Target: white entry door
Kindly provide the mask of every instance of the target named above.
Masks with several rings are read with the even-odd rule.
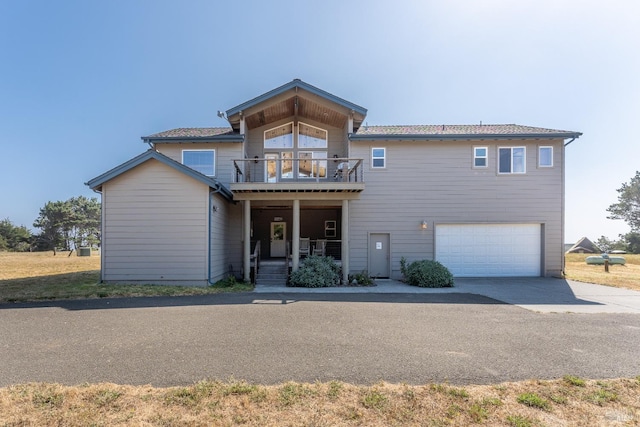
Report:
[[[270,257],[286,257],[286,222],[271,222],[270,231]]]
[[[541,224],[441,224],[436,226],[436,260],[444,265],[457,277],[510,277],[541,276]]]

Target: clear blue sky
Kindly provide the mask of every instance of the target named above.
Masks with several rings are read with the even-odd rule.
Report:
[[[617,189],[640,169],[640,146],[637,142],[640,113],[640,2],[615,0],[604,2],[577,0],[492,0],[402,1],[328,0],[317,2],[286,0],[270,1],[48,0],[0,0],[0,216],[31,228],[39,210],[48,200],[64,200],[77,195],[95,196],[83,183],[147,149],[139,137],[178,127],[226,126],[226,122],[216,116],[216,110],[225,110],[296,78],[369,109],[369,125],[511,123],[584,132],[583,136],[567,147],[566,241],[571,242],[585,235],[596,240],[601,234],[613,238],[629,229],[623,221],[606,220],[606,208],[617,200]]]

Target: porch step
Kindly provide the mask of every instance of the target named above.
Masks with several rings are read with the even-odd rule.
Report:
[[[261,261],[259,269],[256,279],[256,285],[261,286],[282,286],[286,285],[288,273],[288,268],[284,261]]]

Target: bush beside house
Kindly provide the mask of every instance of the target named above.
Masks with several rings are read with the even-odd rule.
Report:
[[[437,261],[425,260],[415,261],[407,265],[406,259],[402,256],[401,263],[401,272],[405,278],[405,282],[410,285],[422,287],[436,288],[441,287],[453,287],[454,281],[452,273],[443,265]]]
[[[307,287],[311,288],[336,286],[340,284],[340,267],[334,262],[333,258],[329,257],[317,256],[312,255],[305,258],[300,264],[298,270],[291,273],[289,279],[289,286],[298,287]]]

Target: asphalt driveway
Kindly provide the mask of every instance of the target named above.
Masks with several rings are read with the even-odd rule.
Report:
[[[290,380],[311,382],[336,379],[359,384],[369,384],[381,380],[419,384],[448,381],[453,384],[487,383],[534,378],[548,379],[570,374],[592,378],[630,377],[640,375],[640,316],[632,314],[539,313],[483,296],[466,293],[375,294],[369,293],[248,293],[244,294],[187,297],[112,299],[0,305],[0,386],[35,381],[43,381],[76,384],[87,382],[111,382],[123,384],[183,385],[204,379],[244,379],[251,382],[273,384]]]

